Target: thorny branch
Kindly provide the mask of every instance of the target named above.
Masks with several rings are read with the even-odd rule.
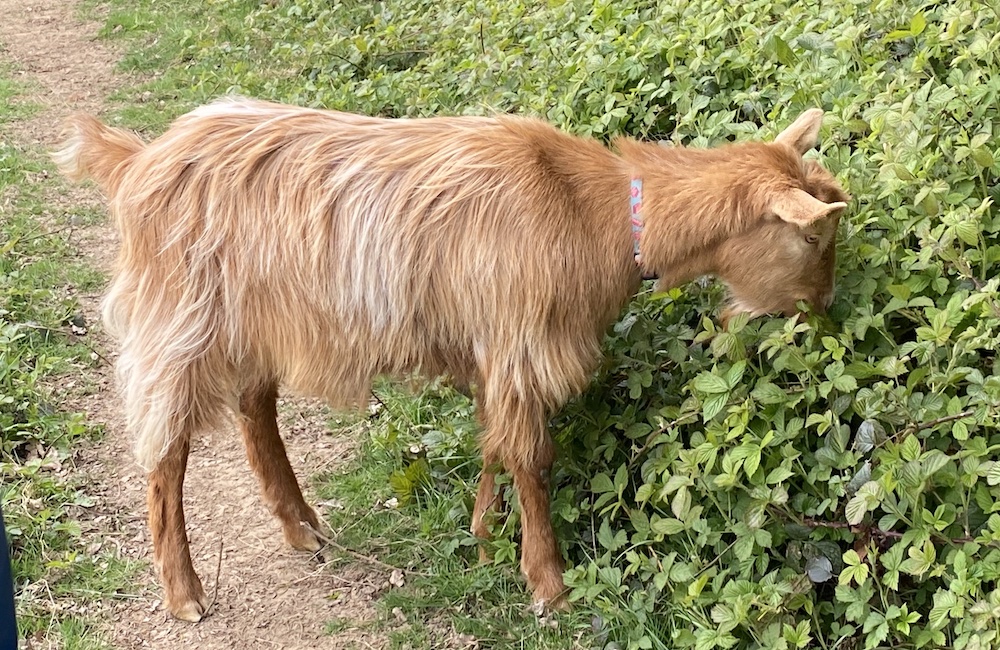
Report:
[[[628,468],[631,469],[635,463],[652,444],[658,436],[688,419],[698,415],[701,411],[694,411],[682,415],[674,420],[655,429],[649,434],[648,434],[644,443],[633,455],[632,459],[628,464]]]

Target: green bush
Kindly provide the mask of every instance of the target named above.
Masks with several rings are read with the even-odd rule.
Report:
[[[272,4],[211,2],[204,16],[228,16],[224,22],[177,34],[178,65],[150,87],[154,97],[182,107],[228,92],[393,117],[506,111],[541,115],[568,130],[603,138],[623,133],[699,146],[772,135],[808,106],[827,109],[821,156],[856,198],[841,230],[837,298],[827,318],[737,320],[721,332],[707,316],[721,299],[719,288],[697,283],[659,295],[642,293],[607,339],[608,362],[589,392],[568,406],[553,423],[563,453],[554,474],[554,517],[571,566],[566,575],[573,599],[604,614],[608,641],[633,648],[997,648],[1000,611],[1000,437],[997,432],[1000,391],[996,351],[1000,335],[1000,217],[996,213],[1000,14],[975,2],[805,2],[700,0],[524,3],[512,0],[454,2],[289,0]],[[438,432],[426,441],[430,472],[448,475],[463,444]],[[509,546],[515,526],[505,526],[496,547]],[[395,477],[403,493],[427,484]],[[112,14],[109,26],[128,23],[129,9]]]

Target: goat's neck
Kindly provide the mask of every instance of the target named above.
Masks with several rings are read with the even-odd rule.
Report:
[[[740,183],[734,165],[703,151],[669,148],[655,144],[628,141],[618,144],[633,177],[641,178],[643,187],[642,222],[640,248],[643,270],[659,275],[659,285],[665,288],[676,286],[700,276],[715,273],[717,247],[724,239],[747,230],[751,213],[743,208]]]
[[[577,216],[565,225],[582,238],[580,250],[587,251],[586,263],[579,267],[601,269],[587,281],[594,283],[593,293],[625,302],[639,286],[642,272],[658,274],[660,287],[671,287],[716,271],[717,248],[725,239],[753,227],[741,188],[746,187],[746,161],[753,152],[742,145],[722,150],[689,150],[627,140],[616,141],[617,156],[595,141],[566,137],[548,141],[543,160],[555,178],[563,180],[563,195],[572,199]],[[642,232],[640,242],[641,270],[634,257],[629,199],[631,178],[643,178]],[[733,154],[744,160],[731,161]]]

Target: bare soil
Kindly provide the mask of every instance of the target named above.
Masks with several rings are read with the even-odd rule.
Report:
[[[206,650],[256,648],[380,648],[388,645],[382,633],[364,624],[375,619],[373,596],[387,581],[381,570],[360,564],[328,566],[284,545],[278,524],[262,504],[235,428],[206,434],[195,442],[185,486],[188,527],[195,565],[210,596],[217,589],[216,600],[207,618],[195,625],[174,620],[160,606],[158,580],[151,567],[151,545],[145,523],[145,477],[132,458],[113,379],[114,344],[99,329],[99,295],[76,294],[89,330],[84,338],[95,351],[95,362],[78,377],[66,378],[56,393],[65,408],[84,413],[89,422],[103,427],[106,433],[98,443],[79,450],[74,464],[90,484],[95,506],[87,510],[81,523],[88,537],[88,553],[102,550],[145,563],[129,593],[95,605],[106,636],[116,648],[197,648]],[[82,19],[78,0],[0,0],[0,54],[28,87],[29,100],[42,108],[29,119],[0,126],[0,136],[40,154],[58,143],[61,120],[74,111],[105,113],[111,92],[138,82],[115,70],[118,54],[96,38],[100,25]],[[327,427],[328,412],[318,403],[284,400],[281,406],[282,429],[289,455],[300,479],[337,468],[354,450],[347,434],[332,434]],[[40,173],[35,180],[45,193],[52,227],[75,223],[74,213],[81,210],[103,210],[103,199],[93,186],[73,187]],[[104,220],[96,225],[77,224],[71,238],[84,262],[108,274],[112,267],[117,235]],[[323,629],[330,620],[350,621],[346,631],[327,635]],[[305,484],[308,501],[317,503]]]

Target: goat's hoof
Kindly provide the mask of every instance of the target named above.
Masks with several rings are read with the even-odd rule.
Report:
[[[565,595],[561,594],[553,598],[544,602],[545,609],[552,612],[570,612],[571,606]]]
[[[196,623],[200,622],[207,611],[209,603],[206,595],[202,593],[197,598],[179,602],[175,604],[172,602],[169,608],[172,615],[176,618],[180,620],[192,623]]]
[[[570,605],[564,595],[560,594],[552,598],[546,599],[536,599],[528,609],[528,611],[537,617],[542,618],[549,614],[556,612],[566,612],[570,610]]]
[[[561,578],[561,574],[558,574],[558,579],[554,576],[548,580],[535,585],[532,591],[533,599],[531,610],[540,616],[548,612],[564,612],[570,610],[570,605],[567,599],[567,591]]]
[[[314,553],[322,549],[323,543],[319,536],[311,525],[306,525],[303,523],[297,523],[294,525],[285,527],[285,539],[291,547],[297,550],[305,551]]]

